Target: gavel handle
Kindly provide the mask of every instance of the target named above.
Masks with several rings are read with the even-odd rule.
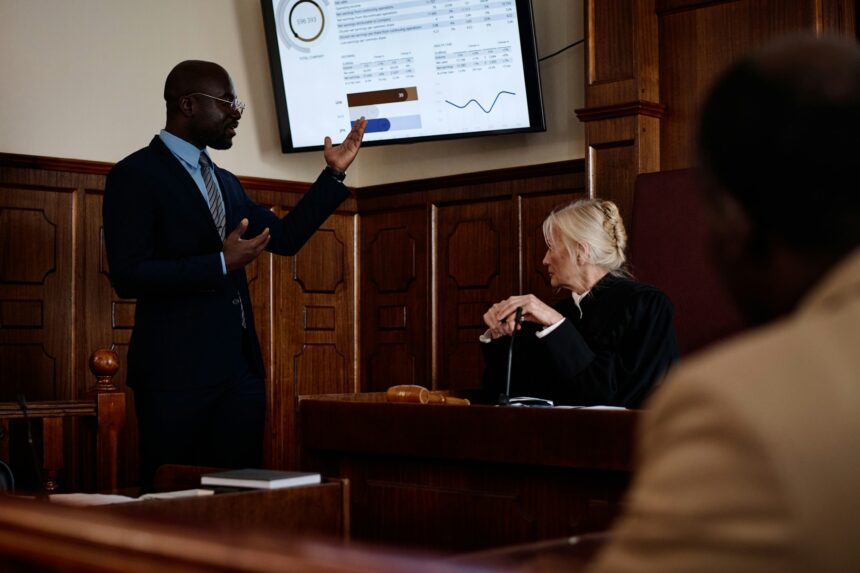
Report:
[[[470,405],[470,401],[466,399],[454,397],[440,391],[430,391],[429,402],[431,404],[463,405]]]
[[[470,401],[467,399],[449,396],[444,396],[444,403],[450,405],[457,405],[466,406],[470,405]]]

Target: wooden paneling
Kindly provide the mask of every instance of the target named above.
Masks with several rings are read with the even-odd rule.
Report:
[[[634,75],[633,29],[635,4],[627,0],[589,0],[588,9],[592,16],[589,20],[589,38],[599,39],[611,34],[615,36],[617,41],[612,43],[589,43],[588,58],[588,81],[590,85],[632,79]],[[631,93],[627,97],[631,99],[636,97]]]
[[[355,540],[416,546],[437,551],[469,551],[605,529],[619,507],[619,502],[627,484],[632,461],[633,432],[638,414],[634,412],[500,408],[485,406],[456,407],[378,402],[375,395],[364,394],[344,400],[334,397],[317,397],[300,401],[301,436],[305,468],[350,479],[353,532]]]
[[[383,390],[395,384],[418,384],[426,387],[430,384],[429,367],[430,345],[428,291],[428,223],[426,206],[407,210],[367,214],[361,218],[361,271],[362,280],[361,303],[361,369],[362,389],[366,391]]]
[[[585,123],[586,145],[586,165],[590,195],[615,201],[619,205],[623,219],[629,219],[629,206],[632,201],[632,183],[639,172],[659,170],[659,145],[660,122],[654,119],[663,116],[664,108],[659,101],[657,34],[658,26],[653,0],[611,1],[589,0],[586,10],[586,18],[589,35],[587,49],[586,108],[576,110],[577,116]]]
[[[135,301],[118,299],[110,284],[101,220],[104,181],[111,164],[0,153],[0,382],[0,400],[13,400],[20,389],[30,401],[82,398],[95,382],[86,365],[93,349],[114,347],[124,365],[134,322]],[[287,468],[293,437],[294,398],[302,392],[352,391],[355,379],[354,322],[354,216],[355,198],[348,198],[341,207],[347,210],[332,217],[296,257],[284,259],[265,254],[246,268],[268,375],[267,463]],[[297,203],[308,184],[242,177],[243,183],[255,199],[283,214]],[[120,484],[134,483],[137,473],[137,433],[132,392],[125,385],[125,371],[122,367],[113,382],[127,393],[127,423],[120,440]],[[87,445],[66,440],[67,485],[95,483],[95,476],[76,477],[78,457],[91,455]],[[3,442],[0,447],[7,452],[10,444]],[[65,435],[79,435],[74,428]]]
[[[458,389],[479,387],[484,366],[478,338],[486,329],[481,315],[492,305],[518,291],[518,235],[514,217],[516,204],[509,200],[467,204],[439,205],[436,217],[438,228],[436,235],[437,268],[438,272],[436,282],[438,309],[437,333],[439,353],[437,388]]]
[[[630,138],[590,145],[587,151],[591,169],[591,180],[594,188],[602,190],[599,197],[614,201],[618,207],[624,221],[630,221],[632,214],[632,203],[634,184],[636,173],[635,168],[637,148],[635,138],[631,128]],[[634,118],[626,118],[624,122],[634,124]]]
[[[856,36],[856,3],[849,0],[632,0],[628,2],[591,0],[586,5],[586,22],[589,33],[586,52],[586,107],[575,111],[585,125],[587,170],[589,195],[612,199],[618,203],[625,221],[629,218],[633,182],[639,173],[693,167],[695,160],[692,140],[698,106],[704,94],[721,70],[742,54],[781,35],[803,30],[821,34],[833,33]]]
[[[73,236],[73,189],[65,186],[38,186],[0,182],[0,302],[0,381],[0,401],[13,401],[19,391],[30,401],[73,398],[72,369],[72,276],[75,258]]]
[[[661,170],[669,170],[693,166],[695,161],[692,142],[698,108],[707,90],[720,72],[741,55],[782,35],[803,30],[821,34],[833,32],[851,36],[854,32],[855,5],[843,0],[737,0],[732,2],[660,2],[660,10],[660,100],[668,108],[660,131]]]
[[[361,189],[357,192],[361,226],[360,350],[361,388],[366,391],[384,390],[395,384],[417,384],[434,388],[478,388],[484,366],[477,337],[485,330],[482,317],[491,304],[527,289],[553,301],[557,296],[540,273],[545,249],[540,225],[552,208],[585,195],[581,160],[561,163],[445,177]]]
[[[414,556],[393,548],[386,551],[348,547],[337,534],[339,517],[346,523],[347,517],[338,511],[338,498],[349,494],[333,491],[334,483],[315,487],[223,494],[206,498],[149,501],[137,504],[121,504],[99,508],[74,508],[4,496],[0,501],[0,569],[5,573],[66,572],[133,573],[205,573],[216,571],[255,573],[298,571],[306,573],[464,573],[491,569],[469,565],[460,566],[429,556]]]
[[[582,161],[431,179],[398,185],[396,193],[384,186],[362,190],[364,212],[359,220],[348,208],[358,203],[350,197],[295,257],[274,257],[266,252],[246,268],[267,374],[266,465],[289,468],[296,463],[295,408],[299,395],[382,389],[401,382],[444,387],[477,387],[483,367],[477,343],[482,314],[490,303],[522,290],[524,283],[552,296],[540,271],[544,247],[539,225],[552,207],[583,195]],[[135,301],[118,299],[110,285],[101,221],[103,186],[108,164],[0,154],[1,216],[9,220],[1,226],[3,255],[0,306],[0,356],[5,380],[13,380],[4,371],[25,372],[44,389],[31,399],[81,397],[93,384],[85,363],[93,348],[114,347],[124,363],[134,321]],[[301,184],[252,178],[241,179],[254,200],[283,215],[298,201]],[[132,392],[126,388],[123,368],[113,381],[127,393],[128,423],[122,437],[120,482],[134,482],[137,470],[137,441]],[[62,346],[62,350],[43,351],[43,339]],[[22,252],[19,235],[32,238]],[[360,298],[355,279],[361,280]]]
[[[272,446],[267,448],[267,464],[273,467],[295,467],[297,454],[294,431],[297,402],[300,395],[326,393],[345,393],[357,391],[356,387],[354,302],[355,298],[355,218],[348,214],[333,214],[294,257],[275,257],[268,254],[257,260],[257,268],[266,267],[270,269],[260,274],[267,278],[252,284],[257,325],[263,347],[270,353],[267,357],[268,390],[267,403],[267,435]],[[285,213],[287,208],[280,206],[274,210],[279,214]],[[271,275],[271,292],[267,287]]]

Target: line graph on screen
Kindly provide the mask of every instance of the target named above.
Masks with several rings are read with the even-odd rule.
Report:
[[[457,108],[462,109],[466,108],[473,103],[479,107],[485,114],[491,113],[502,94],[506,94],[516,96],[516,93],[504,90],[498,92],[488,110],[484,107],[480,102],[473,98],[468,101],[462,105],[457,104],[451,101],[446,99],[445,102]]]

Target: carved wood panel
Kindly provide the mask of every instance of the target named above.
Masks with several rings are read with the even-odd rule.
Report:
[[[514,294],[517,289],[518,245],[513,201],[503,200],[438,206],[436,219],[437,285],[438,376],[437,383],[439,387],[452,389],[479,388],[484,367],[478,338],[485,329],[482,318],[483,313],[494,303]]]
[[[402,211],[371,213],[361,218],[361,289],[362,303],[360,307],[362,351],[361,388],[365,391],[383,391],[395,384],[417,384],[429,387],[430,314],[429,310],[427,234],[427,208],[417,208]]]
[[[264,350],[270,363],[267,382],[268,394],[267,439],[271,440],[268,463],[276,467],[295,467],[297,458],[295,435],[296,409],[300,395],[327,393],[348,393],[356,391],[354,300],[355,296],[355,224],[353,215],[333,214],[294,257],[267,256],[258,259],[258,267],[271,265],[271,293],[261,286],[254,286],[255,315]],[[258,306],[261,297],[269,296],[270,315],[264,303]],[[274,210],[281,216],[287,211],[283,205]],[[272,326],[269,334],[264,334],[268,329],[264,323],[268,320]]]
[[[631,134],[631,139],[621,140],[605,144],[596,144],[589,147],[588,151],[594,185],[601,190],[600,198],[612,200],[618,207],[624,221],[630,221],[632,216],[632,204],[635,178],[637,173],[628,167],[636,161],[636,143]],[[634,118],[628,118],[631,122]]]
[[[750,50],[782,35],[803,30],[820,34],[835,32],[850,36],[855,33],[856,3],[844,0],[742,0],[718,3],[697,1],[663,0],[658,5],[660,32],[659,37],[661,98],[668,110],[661,129],[661,170],[668,170],[694,166],[694,148],[691,144],[698,108],[707,90],[718,74],[734,60]]]
[[[453,324],[453,333],[468,331],[464,341],[473,345],[481,328],[481,316],[491,297],[473,296],[498,282],[496,266],[507,269],[507,285],[491,298],[511,295],[519,281],[515,206],[522,200],[524,225],[539,224],[544,215],[540,206],[530,215],[529,205],[542,205],[540,196],[583,189],[582,161],[464,176],[457,185],[439,181],[418,182],[430,192],[408,195],[410,200],[380,195],[384,208],[369,208],[361,217],[361,249],[356,249],[356,216],[348,213],[334,215],[295,259],[263,255],[246,269],[266,368],[269,404],[266,439],[267,464],[277,467],[293,466],[295,401],[300,394],[356,391],[359,371],[363,390],[384,389],[395,383],[416,383],[430,387],[442,371],[458,371],[468,350],[450,355],[438,347],[436,365],[431,364],[434,329]],[[23,209],[50,209],[54,196],[66,195],[61,210],[68,218],[61,243],[71,249],[63,260],[69,264],[67,288],[52,290],[51,304],[67,299],[65,363],[72,397],[80,397],[93,382],[85,362],[94,348],[114,346],[124,363],[134,321],[135,301],[118,299],[110,286],[101,225],[102,190],[108,165],[30,158],[0,155],[0,200],[8,201],[12,189],[28,199]],[[27,332],[47,329],[52,316],[41,298],[27,295],[0,299],[0,341],[11,338],[17,346],[28,343]],[[253,199],[283,215],[306,187],[251,179],[247,184]],[[128,392],[128,426],[121,447],[121,483],[134,483],[137,470],[137,443],[132,392]],[[436,277],[451,270],[460,290],[453,308],[431,315],[431,269],[437,264]],[[32,378],[50,380],[58,368],[51,357],[27,358],[26,353],[6,352],[5,364],[26,363]],[[451,232],[454,259],[437,248],[437,263],[430,262],[430,225],[441,212],[436,234]],[[7,233],[0,244],[4,258],[11,252],[8,268],[30,280],[39,266],[23,264]],[[499,261],[487,265],[475,236],[496,236],[488,248]],[[355,321],[356,278],[361,280],[360,330]],[[475,353],[471,367],[479,377],[483,365]],[[91,451],[87,444],[70,443],[71,451]],[[114,382],[125,388],[125,372],[122,367]],[[36,247],[36,259],[44,262],[47,248]],[[38,235],[29,215],[27,233]],[[526,231],[522,243],[527,250],[530,240]],[[434,216],[431,204],[441,206]],[[354,257],[361,252],[358,269]],[[453,322],[442,315],[453,313]],[[356,203],[348,198],[345,208]]]
[[[0,190],[0,381],[0,401],[14,401],[17,393],[22,392],[28,401],[60,399],[73,398],[72,367],[72,309],[73,273],[75,256],[72,224],[74,189],[66,187],[19,185],[4,185]]]
[[[543,468],[537,471],[529,466],[501,464],[457,464],[444,460],[433,462],[376,457],[363,459],[358,455],[340,463],[342,475],[351,479],[353,499],[353,533],[360,541],[393,543],[401,546],[455,552],[465,552],[605,529],[615,514],[628,477],[618,472],[580,471],[557,468]]]

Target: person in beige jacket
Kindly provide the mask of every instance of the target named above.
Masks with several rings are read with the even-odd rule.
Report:
[[[750,318],[766,325],[682,362],[648,404],[640,430],[637,471],[622,514],[589,572],[722,572],[761,571],[814,573],[860,571],[860,168],[860,51],[855,43],[795,36],[762,49],[739,62],[717,81],[701,111],[698,140],[713,251],[730,291]]]

